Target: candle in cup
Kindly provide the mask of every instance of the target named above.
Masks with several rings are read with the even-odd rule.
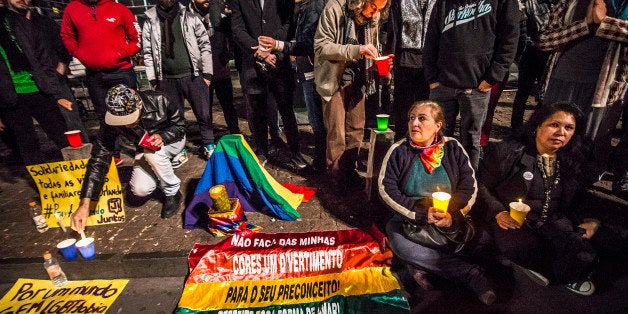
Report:
[[[434,192],[433,194],[432,192],[433,203],[433,207],[440,210],[445,214],[447,213],[448,205],[449,202],[451,198],[451,194],[444,192]]]
[[[510,216],[520,225],[518,226],[522,226],[526,218],[526,217],[530,210],[530,207],[526,204],[522,202],[522,199],[519,199],[518,202],[512,202],[509,204],[510,210]]]

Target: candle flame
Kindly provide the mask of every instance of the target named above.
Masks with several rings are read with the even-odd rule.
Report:
[[[520,197],[518,200],[519,203],[522,203],[522,199]]]

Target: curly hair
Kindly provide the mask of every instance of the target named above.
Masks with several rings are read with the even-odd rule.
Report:
[[[347,0],[347,9],[350,17],[356,21],[360,25],[364,25],[368,20],[361,14],[366,4],[373,4],[376,0]],[[385,5],[383,9],[379,12],[380,16],[380,20],[387,20],[389,13],[391,4],[391,0],[387,0]]]
[[[561,171],[561,173],[568,173],[577,176],[581,176],[581,167],[583,163],[588,155],[588,151],[584,135],[586,122],[584,113],[574,104],[569,102],[556,102],[541,106],[536,109],[525,126],[525,130],[520,139],[526,146],[529,152],[537,152],[536,143],[536,129],[551,116],[558,112],[564,112],[573,116],[576,122],[575,131],[570,141],[563,147],[558,150],[557,154],[557,158],[561,161],[561,165],[565,171]]]

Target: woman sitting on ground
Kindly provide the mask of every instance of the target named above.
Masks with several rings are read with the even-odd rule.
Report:
[[[448,232],[454,232],[466,225],[463,213],[469,210],[475,201],[477,190],[477,185],[468,155],[457,140],[444,137],[441,132],[444,122],[443,111],[437,103],[426,101],[413,103],[408,114],[408,135],[393,145],[386,154],[379,177],[379,193],[384,203],[396,213],[388,223],[386,229],[388,240],[395,257],[402,261],[412,277],[424,290],[432,287],[424,275],[430,273],[466,285],[476,294],[483,303],[490,304],[495,301],[496,297],[483,268],[468,261],[459,254],[449,250],[435,249],[414,242],[404,230],[409,226],[425,226],[432,224]],[[441,191],[452,194],[446,213],[432,207],[431,193]]]
[[[591,219],[580,220],[576,218],[573,201],[575,193],[581,186],[581,166],[584,160],[582,140],[585,126],[582,112],[570,103],[555,103],[537,108],[527,125],[520,141],[499,143],[490,146],[480,164],[478,173],[479,191],[478,201],[474,210],[474,215],[480,213],[486,217],[498,248],[507,260],[516,263],[532,280],[546,286],[549,282],[566,284],[571,291],[589,296],[594,290],[593,284],[586,278],[597,255],[588,241],[600,226],[598,221]],[[531,208],[522,226],[509,215],[509,203],[520,200]]]

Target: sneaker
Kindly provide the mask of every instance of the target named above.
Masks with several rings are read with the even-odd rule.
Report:
[[[565,287],[570,291],[584,296],[588,296],[592,295],[595,291],[595,287],[593,283],[589,280],[584,280],[586,281],[574,282],[576,283],[567,284]]]
[[[202,147],[201,151],[205,158],[208,159],[209,159],[215,150],[216,149],[216,145],[214,144],[207,144],[206,146]]]
[[[523,267],[516,264],[513,264],[513,266],[526,275],[530,280],[539,285],[543,286],[547,286],[549,285],[549,281],[546,277],[541,274],[537,272]]]
[[[265,155],[261,154],[257,155],[257,157],[263,168],[266,165],[268,160],[267,159]]]
[[[486,305],[491,305],[495,302],[497,298],[495,292],[492,290],[487,290],[487,291],[483,293],[478,297],[481,302]]]
[[[428,291],[433,289],[432,285],[428,279],[425,273],[419,270],[412,267],[410,267],[409,271],[411,275],[411,276],[418,285],[418,286],[424,290]]]
[[[293,153],[290,158],[290,163],[293,168],[297,170],[301,170],[307,167],[309,165],[308,164],[303,157],[301,153],[297,152],[298,153]]]
[[[115,165],[118,166],[122,165],[124,162],[124,160],[120,157],[113,157]]]
[[[171,164],[174,169],[176,169],[180,167],[188,161],[188,157],[187,150],[185,147],[182,151],[172,158],[174,159],[171,160]]]
[[[170,217],[177,213],[182,201],[182,195],[180,191],[176,191],[178,192],[174,195],[170,196],[166,196],[163,205],[161,213],[161,218],[165,219]]]

